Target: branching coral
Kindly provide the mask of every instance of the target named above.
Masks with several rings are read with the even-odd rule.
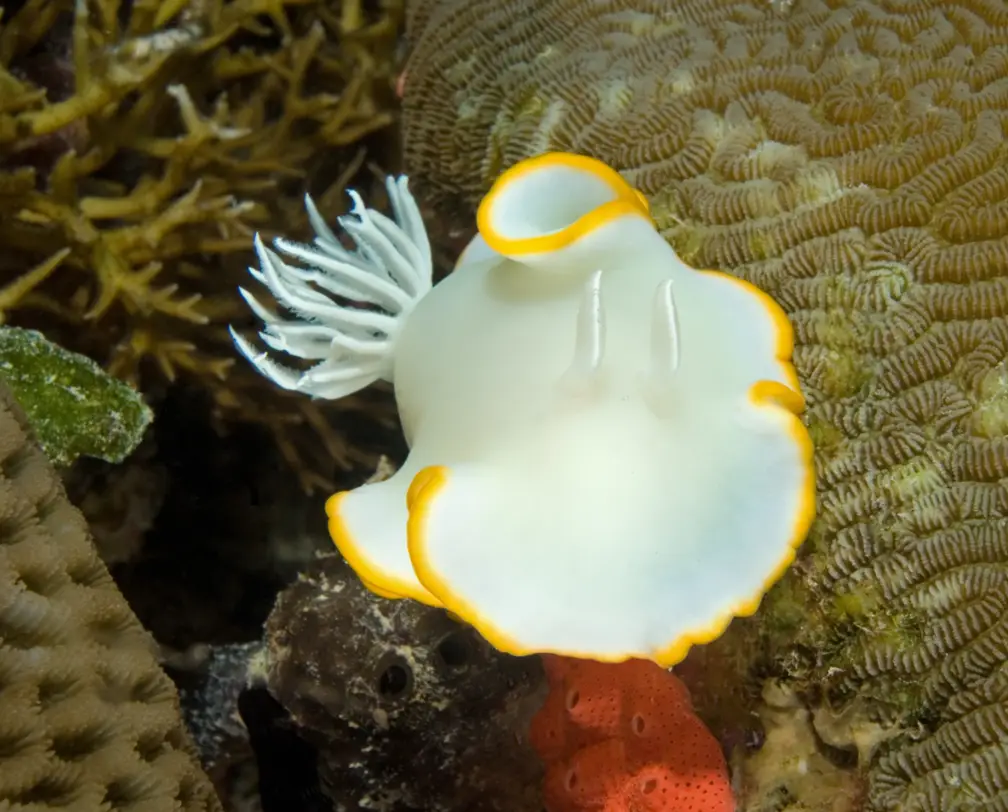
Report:
[[[776,664],[839,701],[855,698],[886,723],[903,729],[873,753],[868,794],[873,808],[934,812],[1008,809],[1008,705],[1003,664],[1008,655],[1008,442],[1008,156],[1004,140],[1008,109],[1008,7],[998,0],[783,0],[544,1],[531,10],[523,0],[427,0],[411,6],[407,32],[413,45],[404,83],[405,168],[433,200],[477,200],[503,168],[544,149],[583,151],[614,165],[647,195],[668,239],[691,264],[728,270],[762,287],[784,305],[796,329],[796,365],[809,396],[809,427],[816,443],[820,515],[799,570],[786,580],[764,618]],[[780,630],[784,613],[803,619]]]
[[[274,431],[286,456],[313,485],[332,463],[351,464],[354,453],[315,405],[298,399],[275,399],[264,409],[261,398],[272,397],[248,369],[231,369],[235,358],[224,324],[247,315],[235,290],[257,229],[299,232],[307,228],[301,203],[308,175],[320,208],[329,217],[341,205],[344,182],[362,166],[361,139],[391,123],[392,60],[399,10],[395,0],[374,8],[316,0],[181,0],[125,4],[115,0],[29,0],[0,24],[0,243],[5,249],[0,264],[0,315],[51,332],[62,342],[99,358],[114,374],[136,380],[150,367],[161,379],[194,379],[209,391],[219,416],[261,421]],[[295,426],[306,423],[322,436],[314,457],[302,457],[306,444],[294,447]]]

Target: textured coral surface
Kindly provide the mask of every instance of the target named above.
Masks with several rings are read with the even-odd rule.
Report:
[[[1008,145],[1008,5],[1001,0],[527,0],[418,0],[407,10],[411,53],[404,84],[406,166],[435,201],[473,203],[502,168],[544,148],[583,151],[610,162],[651,198],[662,232],[692,265],[725,269],[762,286],[786,308],[796,328],[796,364],[810,400],[808,419],[816,444],[821,513],[800,565],[775,593],[798,602],[791,655],[776,658],[830,689],[832,697],[868,701],[876,725],[896,725],[898,734],[861,753],[871,764],[868,795],[874,809],[927,810],[1008,810],[1008,442]]]
[[[215,811],[221,807],[192,750],[180,717],[176,689],[155,660],[151,640],[130,610],[96,554],[81,514],[69,503],[56,474],[27,433],[25,416],[5,387],[0,388],[0,810],[68,809],[144,812]]]

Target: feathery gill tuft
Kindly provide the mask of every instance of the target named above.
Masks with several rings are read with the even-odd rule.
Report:
[[[354,204],[348,215],[338,218],[338,225],[356,242],[356,249],[348,250],[324,221],[309,195],[305,203],[316,238],[310,246],[280,238],[274,241],[275,251],[268,249],[257,233],[254,243],[261,267],[248,269],[295,318],[282,318],[265,307],[244,287],[239,292],[266,326],[258,334],[268,349],[262,351],[229,327],[235,345],[260,373],[281,387],[325,399],[338,399],[359,390],[379,379],[390,380],[395,339],[405,318],[432,286],[432,261],[429,241],[416,201],[410,193],[406,176],[385,180],[394,219],[365,206],[358,192],[347,190]],[[270,356],[271,350],[316,363],[304,370],[283,365]],[[286,262],[280,253],[299,263]]]

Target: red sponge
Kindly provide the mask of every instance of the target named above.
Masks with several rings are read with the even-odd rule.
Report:
[[[530,740],[547,767],[543,794],[549,812],[732,812],[735,808],[727,768],[720,746],[693,711],[687,689],[675,676],[650,661],[632,660],[616,664],[547,655],[543,658],[550,687],[548,698],[531,723]]]

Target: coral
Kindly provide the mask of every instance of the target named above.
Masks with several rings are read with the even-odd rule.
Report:
[[[156,662],[153,641],[140,625],[95,553],[84,519],[69,503],[54,471],[30,436],[26,417],[5,386],[0,384],[0,701],[0,807],[12,812],[64,808],[168,812],[172,810],[220,810],[220,805],[198,763],[182,721],[175,687]]]
[[[332,487],[331,470],[362,463],[362,455],[317,404],[272,393],[246,368],[231,369],[236,358],[224,325],[247,315],[236,289],[250,255],[252,232],[279,228],[291,235],[308,229],[301,202],[308,185],[327,218],[340,211],[343,185],[365,165],[366,138],[390,125],[394,100],[392,61],[401,9],[397,0],[366,8],[354,0],[177,0],[161,4],[112,0],[29,0],[7,6],[0,27],[0,180],[0,317],[41,330],[65,346],[91,355],[113,373],[153,393],[176,380],[198,384],[209,396],[217,422],[252,421],[268,427],[307,486]],[[337,419],[347,422],[371,409],[368,420],[394,426],[392,410],[375,409],[373,395],[343,403]]]
[[[647,194],[664,234],[691,265],[726,270],[757,284],[784,306],[796,329],[795,363],[810,405],[807,422],[816,444],[820,514],[800,562],[768,600],[762,616],[772,666],[839,711],[845,701],[860,701],[875,721],[901,730],[870,753],[868,803],[872,809],[932,812],[1008,809],[1008,611],[1008,440],[1008,147],[1008,7],[1000,0],[799,0],[776,2],[728,0],[543,0],[531,9],[525,0],[420,0],[408,12],[409,57],[404,84],[405,169],[433,203],[474,205],[502,169],[544,149],[580,151],[606,161]]]
[[[586,812],[590,810],[674,812],[734,812],[735,806],[725,761],[718,743],[693,711],[688,691],[676,676],[652,662],[638,659],[612,664],[545,654],[543,658],[550,692],[530,725],[530,741],[546,764],[544,799],[549,812]]]
[[[864,789],[861,777],[828,757],[811,713],[792,688],[772,681],[764,685],[757,711],[766,732],[763,746],[741,766],[741,808],[753,812],[857,812],[862,808]]]
[[[382,599],[369,592],[339,556],[322,557],[279,597],[267,624],[266,685],[298,725],[302,737],[319,749],[320,779],[335,808],[438,812],[502,812],[539,808],[541,768],[534,752],[517,740],[542,699],[542,672],[538,657],[514,658],[495,651],[471,629],[452,621],[444,612],[412,601]]]
[[[0,374],[26,413],[40,445],[54,465],[66,468],[80,456],[88,456],[111,462],[121,462],[140,442],[153,415],[140,395],[128,385],[109,376],[89,358],[66,350],[47,340],[39,332],[0,326]]]

